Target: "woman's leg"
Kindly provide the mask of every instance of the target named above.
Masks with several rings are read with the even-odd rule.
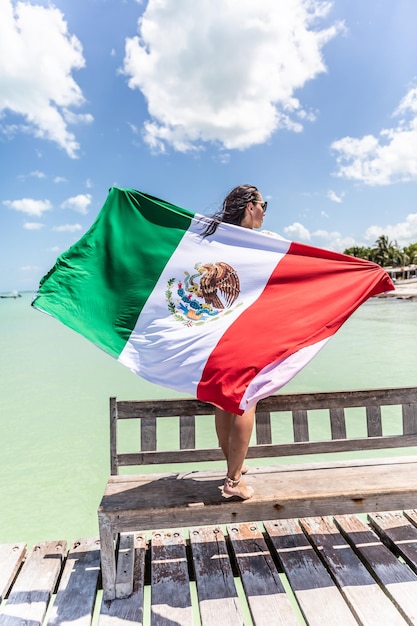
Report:
[[[250,498],[253,494],[253,489],[246,484],[242,477],[242,469],[252,433],[256,406],[241,415],[236,415],[216,408],[216,429],[220,444],[227,461],[227,476],[224,486],[224,492],[228,495],[236,495],[244,499]]]

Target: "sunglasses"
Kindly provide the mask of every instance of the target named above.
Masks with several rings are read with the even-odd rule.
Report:
[[[255,201],[257,200],[253,201],[252,200],[253,204],[260,204],[262,208],[264,214],[266,212],[268,203],[267,201],[262,202],[260,201]]]

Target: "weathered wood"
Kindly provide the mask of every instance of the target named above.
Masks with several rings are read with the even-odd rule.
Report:
[[[152,532],[151,551],[151,571],[152,575],[151,586],[151,626],[170,626],[174,623],[184,626],[193,624],[193,619],[185,540],[182,530],[176,530],[175,532],[157,531]]]
[[[417,624],[417,606],[415,600],[417,596],[417,577],[406,564],[401,561],[381,542],[376,534],[364,523],[354,515],[336,517],[334,521],[337,526],[354,551],[358,554],[364,564],[370,572],[385,589],[386,593],[405,618],[412,624]]]
[[[252,471],[247,480],[255,489],[255,496],[246,503],[225,502],[221,499],[218,473],[158,474],[138,476],[132,481],[124,477],[118,482],[109,481],[99,511],[103,581],[106,600],[115,596],[115,566],[112,541],[117,533],[160,527],[173,528],[193,524],[239,523],[259,519],[270,519],[299,516],[377,511],[414,506],[417,495],[417,483],[411,479],[417,463],[415,458],[407,468],[400,462],[381,461],[379,471],[366,460],[348,465],[338,461],[331,468],[312,464],[307,468],[293,467],[290,473],[278,466],[266,471]],[[417,388],[402,388],[296,394],[278,394],[258,402],[256,417],[256,443],[248,448],[247,459],[261,459],[300,455],[373,450],[417,446]],[[139,419],[141,434],[140,449],[129,453],[118,453],[116,444],[111,444],[112,472],[117,473],[119,466],[209,462],[224,460],[221,448],[195,449],[195,415],[207,415],[212,421],[215,409],[212,405],[191,399],[147,401],[111,401],[112,439],[114,420]],[[365,407],[368,437],[346,437],[345,408]],[[309,441],[310,411],[327,410],[330,416],[331,440]],[[382,430],[381,406],[401,405],[404,433],[384,436]],[[173,439],[177,443],[171,450],[157,450],[157,419],[170,416],[179,425]],[[281,412],[292,412],[294,441],[274,443],[272,436],[272,420],[279,420]],[[388,463],[389,475],[383,471]]]
[[[196,444],[195,431],[195,416],[180,416],[179,420],[180,438],[180,450],[189,449],[194,449]]]
[[[367,431],[368,437],[382,437],[382,430],[381,411],[380,406],[366,405]]]
[[[235,626],[244,625],[243,618],[234,581],[223,532],[219,527],[189,528],[190,541],[197,586],[197,590],[202,626],[216,626],[230,624]]]
[[[352,626],[358,623],[344,601],[342,596],[319,557],[295,520],[277,520],[264,523],[265,529],[279,558],[308,626]]]
[[[400,511],[384,512],[369,514],[368,519],[373,529],[380,535],[382,539],[397,555],[402,557],[411,568],[417,573],[417,528]]]
[[[117,402],[115,397],[110,397],[109,401],[110,405],[109,407],[110,417],[110,463],[111,475],[118,475],[118,431],[117,424],[118,417]]]
[[[26,544],[22,543],[16,543],[14,544],[6,544],[0,545],[0,604],[7,593],[22,562],[26,554]]]
[[[255,522],[245,524],[238,524],[228,525],[227,529],[252,617],[255,626],[283,625],[288,626],[294,626],[299,623],[289,599],[285,592],[284,588],[263,536]]]
[[[119,542],[117,562],[117,570],[115,584],[115,594],[116,598],[125,598],[132,594],[133,588],[134,559],[135,555],[134,542],[134,535],[131,533],[121,533]]]
[[[363,464],[363,460],[339,463],[313,464],[252,468],[245,480],[254,487],[255,495],[245,502],[222,498],[220,488],[225,475],[220,471],[204,471],[179,474],[153,474],[114,476],[109,479],[100,507],[101,526],[106,519],[112,532],[129,531],[142,529],[184,527],[192,519],[195,524],[237,523],[251,521],[325,514],[331,511],[335,514],[365,512],[372,510],[396,509],[403,505],[408,509],[417,499],[417,457],[408,457],[404,459],[376,459]]]
[[[362,407],[370,404],[377,405],[391,405],[407,403],[417,403],[417,387],[403,387],[401,388],[387,388],[345,391],[284,394],[277,394],[258,401],[257,410],[266,412],[304,410],[307,405],[310,410],[344,407]],[[168,399],[164,400],[118,401],[118,419],[142,418],[151,416],[160,417],[168,417],[182,415],[214,415],[214,408],[211,404],[192,399]]]
[[[146,418],[142,418],[140,426],[141,436],[141,449],[144,451],[152,451],[156,450],[157,435],[156,434],[156,419],[153,417]]]
[[[0,626],[14,626],[18,623],[27,623],[31,626],[41,626],[45,616],[48,605],[59,575],[67,542],[59,541],[40,543],[34,546],[28,556],[17,579],[12,588],[6,603],[1,611]]]
[[[407,404],[403,404],[402,406],[403,434],[413,434],[417,432],[417,404],[413,403],[414,404],[409,403]]]
[[[56,597],[46,626],[69,626],[75,623],[79,626],[90,626],[93,614],[97,591],[100,566],[99,540],[91,538],[74,542],[69,552],[60,581]]]
[[[307,410],[303,409],[293,411],[293,420],[294,442],[305,442],[309,441],[309,431],[307,414]]]
[[[271,423],[271,416],[269,412],[262,412],[256,411],[255,422],[256,442],[258,445],[265,444],[272,444]]]
[[[144,622],[144,591],[145,569],[146,538],[144,535],[135,533],[134,538],[135,557],[134,561],[133,592],[128,598],[117,598],[110,601],[103,599],[101,606],[98,626],[142,626]]]
[[[322,518],[311,518],[300,520],[300,524],[316,547],[351,609],[357,617],[361,624],[371,626],[378,624],[388,624],[392,626],[403,626],[407,623],[403,617],[389,600],[381,588],[340,533],[332,520],[328,517]]]
[[[316,455],[321,454],[355,451],[361,451],[385,449],[417,446],[417,434],[410,435],[400,435],[377,437],[366,437],[346,439],[339,439],[322,441],[304,442],[250,446],[247,453],[246,458],[250,459],[265,458],[279,458],[285,456],[294,456],[312,454]],[[220,448],[210,449],[159,451],[155,451],[118,454],[118,463],[125,466],[182,463],[193,463],[225,460]]]
[[[331,434],[332,439],[346,439],[346,430],[345,413],[343,407],[338,407],[336,408],[332,408],[329,412],[330,416]]]

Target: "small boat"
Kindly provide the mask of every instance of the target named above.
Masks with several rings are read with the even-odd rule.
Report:
[[[20,293],[17,291],[11,291],[10,293],[6,294],[0,294],[0,298],[13,298],[15,299],[19,297],[22,297]]]

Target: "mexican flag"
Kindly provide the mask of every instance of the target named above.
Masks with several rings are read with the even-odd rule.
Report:
[[[374,263],[228,224],[220,224],[214,235],[204,238],[202,234],[208,218],[135,190],[112,188],[102,210],[88,232],[56,261],[55,265],[41,282],[32,306],[53,316],[88,339],[146,380],[190,394],[238,415],[282,387],[310,361],[362,302],[372,296],[395,288],[386,272]]]

